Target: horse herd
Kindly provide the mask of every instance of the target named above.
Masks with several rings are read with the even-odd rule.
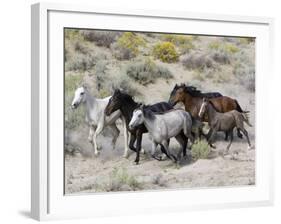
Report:
[[[248,143],[248,149],[252,147],[246,130],[244,127],[244,122],[250,126],[248,118],[248,111],[243,111],[240,106],[237,100],[224,96],[218,92],[213,92],[203,93],[195,87],[184,84],[176,84],[170,94],[169,102],[161,102],[151,105],[144,105],[135,101],[132,96],[118,89],[114,91],[114,95],[101,99],[92,96],[85,84],[76,89],[71,106],[74,110],[82,103],[86,109],[86,121],[89,126],[89,134],[88,139],[93,145],[95,155],[99,155],[99,149],[96,139],[105,127],[111,129],[113,134],[112,143],[114,149],[115,144],[120,132],[116,124],[118,118],[122,119],[125,145],[124,157],[128,157],[130,149],[136,153],[135,163],[138,164],[140,159],[140,154],[143,134],[148,132],[152,140],[152,145],[151,156],[159,161],[162,157],[157,157],[155,153],[157,145],[160,145],[161,150],[167,157],[175,162],[180,161],[182,155],[186,158],[186,148],[193,144],[195,139],[205,137],[211,147],[215,147],[213,143],[216,134],[219,130],[225,133],[225,140],[229,140],[226,150],[227,153],[233,141],[233,130],[237,128],[237,135],[240,139],[244,134]],[[174,137],[181,147],[176,157],[169,149],[169,141]],[[204,122],[208,122],[210,129],[206,135],[203,131]],[[181,109],[175,109],[174,106],[180,102],[184,104],[185,110]]]

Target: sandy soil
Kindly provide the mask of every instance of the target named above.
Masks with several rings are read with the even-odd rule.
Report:
[[[157,161],[149,157],[149,153],[151,148],[151,142],[147,133],[143,139],[143,148],[147,153],[141,156],[140,165],[134,165],[135,154],[132,152],[128,159],[122,157],[124,146],[122,128],[119,123],[119,128],[121,132],[117,142],[116,150],[112,150],[112,146],[109,143],[110,133],[106,133],[98,138],[98,143],[103,147],[99,157],[94,157],[91,146],[87,141],[87,130],[82,130],[78,133],[70,133],[71,138],[75,143],[80,142],[78,147],[82,153],[66,154],[65,161],[65,191],[67,194],[71,193],[94,192],[117,191],[146,190],[203,187],[255,185],[255,147],[251,150],[247,151],[247,144],[245,138],[239,139],[236,134],[228,156],[220,156],[228,144],[224,139],[224,133],[218,134],[216,144],[217,148],[212,151],[208,159],[202,159],[195,161],[187,160],[183,160],[180,165],[175,165],[171,160]],[[254,126],[255,122],[255,98],[254,93],[249,93],[239,85],[229,84],[227,89],[223,84],[217,85],[213,84],[207,85],[201,85],[206,87],[206,91],[215,89],[225,95],[231,96],[237,99],[243,108],[251,111],[250,121]],[[167,88],[171,89],[171,84],[159,79],[154,85],[167,87],[156,90],[151,93],[154,97],[153,102],[156,102],[168,97],[166,92]],[[254,146],[255,141],[255,128],[246,126],[251,141]],[[171,142],[171,152],[176,151],[180,148],[173,139]],[[151,97],[144,96],[144,101],[150,104]]]

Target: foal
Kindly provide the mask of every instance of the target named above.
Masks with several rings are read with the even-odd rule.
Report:
[[[190,139],[193,143],[194,139],[191,133],[192,125],[192,121],[191,117],[189,113],[183,110],[179,109],[175,109],[171,110],[161,113],[156,113],[152,112],[149,108],[145,108],[142,106],[138,109],[134,110],[133,116],[129,124],[129,129],[137,127],[139,125],[144,124],[153,140],[152,151],[152,155],[154,155],[157,144],[162,145],[165,149],[167,153],[169,158],[173,158],[174,162],[177,162],[180,158],[182,153],[186,148],[188,139]],[[169,148],[168,141],[174,136],[181,146],[181,149],[176,157],[170,153]],[[180,133],[184,132],[184,136]]]
[[[246,137],[248,144],[248,149],[252,148],[251,147],[251,144],[248,135],[248,133],[244,127],[244,121],[248,126],[252,127],[248,120],[247,114],[244,111],[243,113],[236,111],[238,110],[233,110],[228,112],[222,113],[216,111],[213,104],[209,99],[203,98],[201,107],[200,108],[198,116],[202,118],[205,114],[206,113],[208,118],[208,122],[210,127],[210,133],[208,141],[209,145],[213,147],[212,142],[213,138],[214,138],[217,131],[222,131],[227,133],[230,137],[230,141],[227,147],[227,149],[226,153],[228,152],[233,140],[233,130],[236,126],[236,128],[241,130],[242,132]]]

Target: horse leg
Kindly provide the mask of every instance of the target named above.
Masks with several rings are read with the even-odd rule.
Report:
[[[93,137],[95,130],[94,132],[94,127],[91,125],[90,124],[88,139],[88,140],[91,144],[93,141]]]
[[[177,155],[177,160],[180,160],[181,158],[181,154],[183,151],[183,156],[185,159],[186,155],[186,149],[188,140],[185,136],[183,137],[182,135],[179,135],[175,136],[176,139],[181,146],[181,151],[180,149]]]
[[[193,135],[192,134],[192,127],[188,128],[187,121],[185,121],[183,129],[183,139],[185,138],[190,139],[192,145],[194,143],[195,139]],[[186,155],[186,149],[184,149],[185,153]]]
[[[251,144],[249,139],[248,132],[247,133],[246,129],[241,129],[241,130],[246,137],[248,144],[248,150],[252,149],[251,148]]]
[[[151,153],[151,157],[157,160],[161,160],[159,159],[155,156],[156,148],[158,144],[154,141],[152,141]]]
[[[93,136],[93,140],[94,150],[95,155],[98,155],[99,153],[97,143],[96,139],[97,141],[97,136],[101,133],[104,128],[104,125],[103,124],[99,124],[97,127]]]
[[[228,133],[228,134],[230,138],[230,140],[226,150],[226,153],[224,154],[228,154],[230,146],[231,146],[233,139],[233,130],[230,130]]]
[[[208,140],[208,144],[213,148],[217,148],[213,145],[212,146],[212,142],[214,138],[217,131],[218,130],[214,129],[211,128],[210,132],[211,130],[211,134]]]
[[[172,154],[170,153],[169,148],[168,141],[167,140],[163,140],[161,146],[162,144],[165,149],[167,153],[168,157],[169,158],[170,158],[176,163],[177,162],[177,158]]]
[[[239,128],[237,128],[237,136],[242,139],[243,137],[243,135],[241,133]],[[244,133],[243,130],[242,132]]]
[[[129,147],[132,151],[136,152],[137,151],[135,147],[134,148],[134,144],[136,140],[136,133],[131,133],[130,136]]]
[[[167,158],[171,159],[167,153],[167,152],[163,146],[163,145],[160,144],[160,148],[162,153],[165,157],[161,156],[160,159],[161,160],[163,160]]]
[[[136,151],[137,155],[136,156],[135,163],[138,164],[139,164],[139,160],[141,148],[142,137],[142,133],[137,132],[137,136]]]
[[[115,149],[117,139],[120,133],[120,132],[116,125],[115,124],[108,126],[112,129],[113,133],[113,136],[112,141],[113,149]]]
[[[228,132],[226,130],[225,135],[225,141],[229,140],[228,139]]]
[[[125,119],[124,116],[120,117],[122,118],[123,127],[124,135],[124,142],[125,146],[124,144],[125,147],[123,156],[124,158],[128,158],[129,153],[128,155],[129,148],[128,145],[128,132]]]
[[[206,140],[208,141],[211,135],[213,130],[212,129],[211,127],[206,135]]]
[[[92,135],[92,139],[90,139],[92,140],[88,139],[90,143],[91,143],[94,150],[94,154],[96,155],[100,154],[99,153],[97,149],[96,138],[94,137],[95,135],[96,128],[95,130],[96,127],[95,126],[91,126],[90,132],[92,133],[90,133],[89,132],[89,137],[90,135],[91,134]]]
[[[164,147],[160,144],[160,148],[163,155],[164,154],[165,157],[162,157],[161,155],[161,160],[165,159],[167,157],[170,159],[168,156],[166,151]],[[167,140],[168,145],[168,147],[170,143],[170,139]]]

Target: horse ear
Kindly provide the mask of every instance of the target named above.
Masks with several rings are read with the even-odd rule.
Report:
[[[204,96],[203,101],[203,102],[207,102],[207,100]]]
[[[140,106],[140,110],[143,111],[144,107],[144,105],[142,103]]]
[[[87,83],[82,83],[82,87],[87,90],[89,89],[89,87]]]

